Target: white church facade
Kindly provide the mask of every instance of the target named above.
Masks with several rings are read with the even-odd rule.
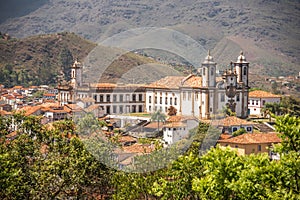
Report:
[[[175,107],[179,114],[184,115],[197,117],[201,119],[209,119],[221,112],[225,107],[229,107],[239,118],[247,118],[248,114],[248,95],[249,91],[248,80],[249,64],[242,52],[235,63],[231,63],[231,69],[225,71],[222,77],[216,77],[216,64],[210,54],[206,57],[200,69],[200,75],[194,75],[192,74],[186,77],[182,76],[169,76],[155,82],[146,87],[146,111],[151,113],[160,110],[165,113],[167,113],[170,106]]]
[[[82,64],[76,61],[72,67],[71,72],[71,80],[68,84],[60,82],[58,86],[58,99],[61,105],[66,104],[74,103],[85,98],[93,99],[93,104],[98,104],[101,109],[103,114],[118,114],[138,112],[145,112],[152,113],[158,110],[167,113],[170,106],[175,107],[178,115],[189,116],[193,116],[202,119],[210,119],[222,111],[226,106],[236,113],[237,117],[244,118],[248,117],[248,95],[249,91],[248,80],[249,64],[242,52],[236,62],[230,64],[231,68],[225,71],[222,77],[216,77],[216,68],[217,66],[209,52],[200,68],[199,74],[191,74],[187,76],[168,76],[152,83],[148,85],[122,85],[107,83],[102,83],[86,84],[82,82]]]

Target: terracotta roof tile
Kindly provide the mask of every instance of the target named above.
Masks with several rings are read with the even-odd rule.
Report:
[[[158,125],[158,122],[154,121],[156,122],[152,122],[146,125],[145,127],[148,128],[152,128],[157,129]],[[163,122],[159,122],[159,127],[161,128],[163,124]]]
[[[272,93],[260,90],[256,90],[254,91],[249,92],[249,97],[252,98],[279,98],[282,96],[273,94]]]
[[[235,116],[229,116],[223,119],[217,120],[213,120],[212,123],[214,125],[225,126],[246,125],[251,125],[255,124],[255,123],[244,120],[239,118]]]
[[[223,140],[219,140],[219,143],[225,143],[242,144],[254,144],[273,143],[280,143],[281,141],[281,139],[279,138],[277,133],[246,133],[238,136]]]
[[[182,76],[167,76],[155,82],[152,83],[147,87],[152,88],[179,88],[181,81],[186,77]]]
[[[188,126],[184,123],[180,122],[170,122],[172,123],[164,124],[163,127],[170,128],[180,127],[184,127]]]
[[[135,144],[128,146],[124,146],[123,148],[124,152],[135,153],[149,153],[153,151],[154,150],[153,145],[145,144],[141,144],[135,143]]]
[[[137,140],[137,139],[131,136],[122,136],[118,138],[118,142],[122,143],[127,142],[136,142]]]

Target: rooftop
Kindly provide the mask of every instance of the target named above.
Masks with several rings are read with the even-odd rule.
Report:
[[[279,95],[272,94],[272,93],[260,90],[257,90],[249,92],[249,98],[281,98],[281,96]]]
[[[152,83],[147,87],[150,88],[156,88],[169,89],[167,88],[173,89],[177,89],[180,87],[201,87],[202,85],[202,77],[196,76],[192,74],[190,74],[190,75],[186,77],[182,76],[167,76],[159,80]]]
[[[212,121],[213,126],[214,125],[225,126],[246,125],[252,125],[255,123],[247,121],[243,119],[241,119],[235,116],[226,116],[228,117],[218,120],[216,120]]]
[[[220,143],[225,143],[242,144],[255,144],[274,143],[280,143],[281,141],[281,139],[279,138],[277,133],[246,133],[241,135],[227,139],[217,141]]]

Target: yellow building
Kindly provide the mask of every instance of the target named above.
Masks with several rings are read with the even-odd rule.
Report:
[[[281,142],[281,139],[279,138],[277,133],[246,133],[241,135],[218,141],[219,145],[224,148],[229,147],[233,149],[237,149],[239,155],[248,155],[254,153],[254,154],[263,153],[270,153],[269,147],[272,147],[273,145]]]

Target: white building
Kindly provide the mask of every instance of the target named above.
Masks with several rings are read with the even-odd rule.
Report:
[[[169,76],[155,82],[147,86],[143,85],[122,85],[106,83],[86,84],[82,83],[82,64],[76,61],[72,67],[71,72],[71,79],[70,83],[64,83],[60,82],[58,88],[58,99],[61,105],[72,103],[84,98],[94,98],[95,104],[99,104],[105,114],[115,114],[141,112],[147,112],[151,113],[160,110],[167,114],[169,106],[174,106],[180,115],[191,116],[203,119],[208,119],[221,112],[226,106],[236,113],[238,117],[245,118],[248,116],[248,78],[249,64],[246,60],[242,52],[235,63],[231,63],[231,69],[225,71],[222,77],[216,77],[216,64],[209,52],[201,66],[200,74],[196,75],[192,74],[186,77],[182,76]]]
[[[188,132],[198,126],[199,122],[200,121],[196,118],[188,118],[180,116],[171,116],[163,126],[163,138],[164,146],[168,146],[177,142],[183,139],[188,139],[190,136],[190,132]]]
[[[263,114],[261,111],[261,110],[265,105],[267,103],[280,103],[281,97],[280,95],[276,95],[269,92],[264,91],[260,90],[257,90],[249,92],[249,103],[248,101],[249,114],[253,116],[263,116]]]
[[[202,119],[209,119],[213,116],[221,112],[225,107],[229,107],[232,111],[236,112],[238,117],[245,118],[248,116],[248,92],[249,88],[248,83],[248,78],[249,64],[246,60],[242,52],[235,63],[231,63],[231,69],[225,71],[222,77],[216,77],[216,64],[213,60],[213,58],[209,53],[202,65],[200,75],[190,75],[186,77],[182,76],[172,76],[166,77],[151,84],[146,89],[146,112],[154,112],[157,110],[167,113],[169,107],[174,106],[181,115],[186,115],[198,117]]]

